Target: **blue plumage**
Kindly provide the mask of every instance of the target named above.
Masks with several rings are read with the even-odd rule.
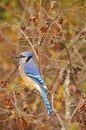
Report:
[[[33,59],[32,58],[25,64],[24,65],[24,70],[26,74],[30,74],[29,73],[34,75],[38,75],[39,73],[38,68],[36,66],[36,64],[35,64]]]
[[[41,76],[40,75],[40,74],[37,67],[36,68],[36,64],[35,64],[33,59],[31,59],[28,63],[24,64],[24,70],[27,75],[28,76],[32,78],[36,83],[44,89],[45,89],[46,92],[47,90],[47,88]]]
[[[41,88],[41,95],[44,101],[44,103],[47,109],[49,115],[51,116],[53,112],[52,111],[50,104],[46,95],[46,91],[45,93],[44,89]]]
[[[46,91],[45,93],[46,89],[45,86],[44,88],[45,84],[40,75],[32,75],[28,73],[28,76],[36,82],[40,87],[40,92],[42,97],[44,101],[44,103],[48,111],[48,113],[51,117],[52,113],[52,110],[49,103],[48,99],[46,95]]]
[[[39,90],[40,93],[44,101],[44,103],[48,111],[48,113],[51,117],[52,113],[53,113],[48,100],[46,93],[47,88],[41,76],[40,75],[40,74],[36,65],[34,62],[33,58],[32,57],[33,53],[32,55],[32,52],[23,52],[18,56],[20,57],[20,61],[19,64],[21,67],[20,66],[21,70],[20,68],[20,73],[24,81],[27,82],[28,80],[28,87],[29,85],[29,84],[33,86],[34,86],[35,86],[35,88],[35,89]],[[36,88],[36,87],[37,86],[38,84],[39,87],[41,89]],[[32,81],[34,81],[34,82],[32,82],[31,81],[30,79],[32,79]],[[35,83],[36,84],[37,84],[37,85],[36,85],[34,85],[34,84],[35,81]],[[33,83],[33,84],[32,84],[30,83]],[[24,72],[21,72],[22,71]]]

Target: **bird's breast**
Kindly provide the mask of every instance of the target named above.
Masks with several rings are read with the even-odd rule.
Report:
[[[40,93],[40,89],[39,85],[28,76],[26,74],[24,71],[24,69],[22,65],[20,65],[19,68],[20,75],[24,81],[25,85],[29,87],[30,90],[34,90],[35,89],[39,91]]]

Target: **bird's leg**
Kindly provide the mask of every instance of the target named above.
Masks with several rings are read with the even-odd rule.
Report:
[[[35,112],[38,107],[40,102],[40,97],[37,95],[33,105],[33,109]]]
[[[28,96],[32,95],[30,94],[35,94],[36,95],[36,99],[33,104],[32,107],[33,110],[35,111],[37,108],[38,103],[39,105],[41,95],[35,90],[37,89],[30,90],[26,85],[24,89],[25,89],[25,92],[29,92]]]
[[[26,91],[24,92],[29,92],[29,95],[35,92],[35,89],[31,90],[26,86],[25,86],[24,90]]]

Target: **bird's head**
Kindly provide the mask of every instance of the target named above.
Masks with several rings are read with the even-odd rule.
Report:
[[[29,62],[29,61],[32,57],[33,56],[32,52],[24,52],[20,53],[17,57],[16,55],[15,58],[19,58],[19,64],[24,64],[28,62]]]

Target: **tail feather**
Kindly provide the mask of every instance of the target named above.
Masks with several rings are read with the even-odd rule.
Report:
[[[51,116],[53,112],[52,113],[52,109],[49,102],[47,97],[46,94],[45,90],[41,89],[41,95],[44,101],[44,103],[47,109],[49,115]]]

